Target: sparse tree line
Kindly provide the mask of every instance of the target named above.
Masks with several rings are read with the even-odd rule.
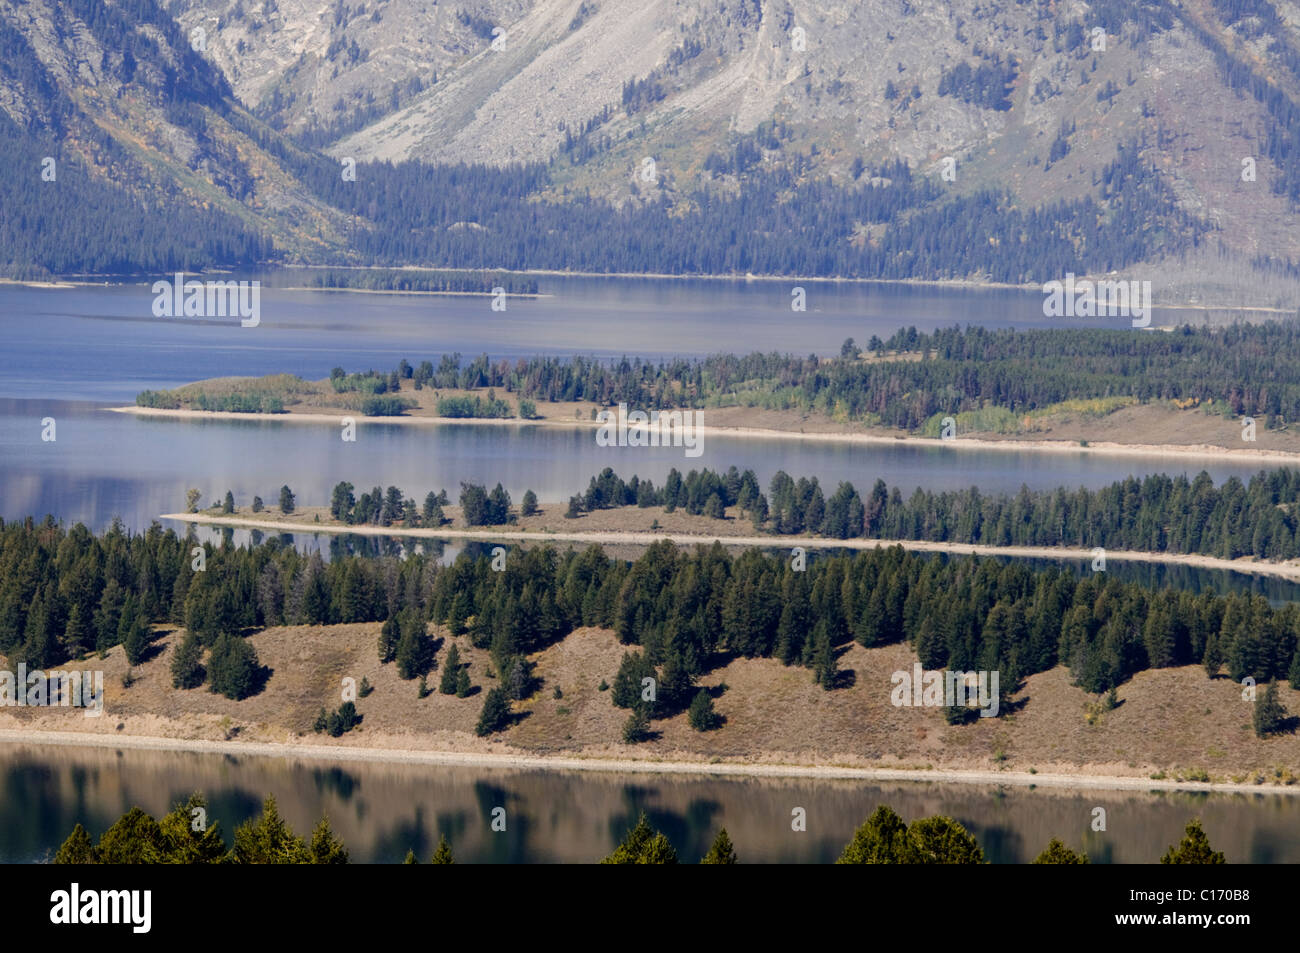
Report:
[[[1300,557],[1300,470],[1285,468],[1262,471],[1244,483],[1234,475],[1217,487],[1204,470],[1194,478],[1157,474],[1125,479],[1099,489],[1021,490],[1015,494],[983,494],[977,489],[933,492],[918,488],[908,497],[877,479],[865,499],[850,482],[841,482],[828,498],[816,477],[794,479],[781,470],[772,477],[767,496],[760,492],[754,472],[731,468],[725,473],[693,470],[684,478],[674,467],[661,489],[635,476],[625,482],[607,467],[569,505],[574,514],[619,506],[659,506],[722,519],[733,506],[759,530],[781,535],[815,534],[838,539],[864,538],[966,543],[999,546],[1067,547],[1203,554],[1228,559],[1249,556],[1277,560]]]
[[[206,801],[197,793],[157,821],[138,807],[127,812],[94,842],[80,822],[54,856],[54,864],[347,864],[350,854],[323,817],[308,841],[296,835],[280,816],[273,796],[266,797],[260,816],[236,827],[233,847],[227,850],[217,823],[197,825],[194,819],[201,814],[206,819]],[[986,857],[975,836],[950,817],[942,815],[920,818],[907,825],[890,807],[881,804],[855,832],[836,864],[984,864]],[[599,863],[614,865],[679,864],[678,852],[666,836],[653,827],[643,812],[615,849]],[[1160,858],[1161,864],[1225,864],[1225,854],[1213,850],[1199,820],[1189,821],[1183,839]],[[1054,837],[1032,864],[1089,864],[1087,853],[1074,851]],[[734,845],[725,828],[720,828],[701,864],[735,864],[740,862]],[[429,863],[455,864],[449,843],[443,835]],[[418,864],[414,851],[408,851],[404,864]]]
[[[838,657],[849,642],[870,646],[907,642],[928,670],[1000,671],[1000,691],[1009,696],[1024,677],[1064,663],[1083,690],[1103,694],[1143,669],[1201,663],[1212,677],[1225,670],[1232,679],[1300,681],[1300,605],[1273,608],[1263,596],[1196,594],[1125,584],[1099,573],[1079,578],[1059,566],[1038,570],[994,560],[927,558],[895,548],[823,556],[795,569],[794,560],[752,548],[732,557],[720,544],[686,552],[664,540],[633,562],[610,558],[598,547],[560,552],[550,547],[511,550],[498,571],[489,557],[463,555],[446,567],[432,556],[323,558],[302,553],[276,539],[245,548],[202,546],[156,525],[138,536],[115,526],[101,535],[29,520],[0,524],[0,653],[34,668],[47,668],[123,642],[123,621],[130,608],[148,654],[151,623],[168,622],[186,627],[171,670],[178,688],[204,684],[235,699],[257,691],[265,675],[245,634],[273,625],[391,622],[380,635],[379,657],[394,659],[402,676],[415,679],[432,669],[438,650],[428,622],[487,651],[498,683],[485,702],[484,734],[510,724],[510,702],[526,699],[540,687],[527,656],[557,642],[580,625],[610,628],[630,651],[625,666],[665,687],[645,717],[667,717],[698,698],[700,677],[736,656],[774,658],[805,667],[829,691],[852,677],[839,669]],[[948,709],[950,719],[964,720],[967,709]],[[196,572],[195,548],[204,555],[205,569]],[[458,689],[459,662],[454,680],[439,687]]]
[[[592,477],[585,492],[571,496],[564,516],[573,518],[604,509],[635,506],[726,519],[729,510],[752,523],[754,531],[783,535],[818,535],[838,539],[916,540],[997,546],[1032,546],[1200,554],[1227,559],[1250,556],[1277,561],[1300,557],[1300,469],[1263,470],[1244,483],[1234,475],[1217,487],[1204,470],[1194,478],[1158,474],[1128,478],[1099,489],[1020,490],[1015,494],[986,494],[973,487],[962,491],[929,491],[918,488],[907,498],[878,478],[864,499],[851,482],[842,481],[828,498],[816,477],[796,479],[778,470],[764,495],[752,469],[671,471],[661,487],[635,475],[625,481],[609,467]],[[427,493],[422,506],[394,485],[355,496],[353,484],[344,481],[333,487],[330,516],[343,524],[437,528],[446,524],[447,490]],[[527,490],[518,514],[500,482],[490,491],[480,484],[463,483],[459,503],[468,526],[503,525],[539,512],[536,494]]]

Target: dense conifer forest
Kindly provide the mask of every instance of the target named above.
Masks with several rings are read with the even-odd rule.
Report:
[[[1086,692],[1104,693],[1145,668],[1201,663],[1211,675],[1224,671],[1234,679],[1300,678],[1294,663],[1300,606],[1273,607],[1262,597],[1154,590],[1096,573],[1079,578],[1061,568],[1036,569],[985,559],[928,560],[895,548],[826,556],[798,569],[795,560],[750,549],[732,557],[718,544],[686,552],[664,540],[633,562],[611,559],[598,547],[560,552],[548,547],[511,551],[499,572],[488,558],[463,555],[448,567],[418,553],[399,558],[343,557],[326,562],[274,540],[253,547],[201,546],[157,526],[138,536],[115,527],[103,534],[28,520],[0,525],[0,650],[9,658],[42,669],[116,645],[131,634],[128,624],[182,624],[203,646],[238,641],[248,632],[272,625],[396,621],[397,638],[413,633],[407,651],[427,660],[433,643],[420,620],[439,623],[487,650],[503,681],[519,666],[531,691],[525,656],[559,640],[577,626],[607,626],[632,650],[623,664],[627,675],[655,671],[662,685],[657,716],[685,709],[695,695],[695,680],[732,657],[772,657],[808,668],[828,691],[842,684],[836,650],[853,639],[866,647],[906,641],[927,669],[1001,671],[1001,693],[1012,694],[1024,677],[1063,664]],[[195,547],[204,554],[203,570],[195,571]]]
[[[606,407],[622,402],[643,410],[737,405],[819,412],[840,418],[917,431],[941,416],[995,409],[1023,415],[1070,401],[1097,401],[1078,411],[1105,413],[1123,400],[1176,402],[1176,406],[1204,406],[1239,420],[1225,425],[1225,432],[1240,433],[1239,417],[1257,417],[1260,429],[1300,420],[1300,325],[1288,321],[1212,328],[1181,327],[1168,334],[1094,328],[1071,329],[992,330],[977,326],[920,332],[913,327],[901,329],[887,340],[846,341],[837,358],[774,353],[728,354],[655,363],[638,358],[550,357],[493,361],[485,353],[467,362],[458,352],[413,366],[405,361],[389,378],[395,383],[414,377],[417,386],[470,389],[492,387],[538,401],[590,401]]]

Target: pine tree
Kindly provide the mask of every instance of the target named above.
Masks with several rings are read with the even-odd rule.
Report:
[[[419,863],[413,850],[409,849],[403,861],[403,865],[414,865]]]
[[[1270,681],[1254,703],[1252,720],[1255,733],[1260,738],[1268,737],[1283,730],[1288,718],[1288,713],[1280,701],[1276,681]]]
[[[430,861],[431,864],[441,864],[446,865],[455,863],[451,849],[446,837],[440,835],[439,843]]]
[[[89,834],[81,824],[77,823],[69,836],[60,847],[53,858],[53,864],[76,864],[80,865],[98,863],[98,857]]]
[[[228,854],[217,822],[207,824],[207,803],[200,794],[194,793],[186,800],[178,803],[159,822],[160,841],[165,862],[181,864],[214,864],[223,862]]]
[[[826,691],[833,690],[837,684],[839,671],[836,654],[831,645],[830,638],[826,626],[819,624],[818,629],[814,636],[814,645],[813,664],[815,681]]]
[[[173,686],[178,689],[191,689],[201,686],[205,680],[206,674],[201,663],[203,649],[196,635],[191,631],[187,630],[184,637],[174,653],[171,665],[171,671]]]
[[[622,735],[623,741],[628,744],[636,744],[646,740],[648,736],[650,725],[646,702],[638,702],[633,708],[623,728]]]
[[[701,864],[734,864],[738,862],[734,847],[725,828],[721,828],[708,852],[701,860]]]
[[[651,826],[645,814],[641,814],[635,827],[626,834],[623,840],[613,852],[602,860],[600,864],[674,864],[678,862],[676,851],[666,837]]]
[[[383,623],[378,641],[378,654],[381,664],[387,664],[395,659],[399,637],[399,632],[396,617],[391,615]]]
[[[147,620],[138,615],[133,614],[129,625],[124,634],[122,641],[126,658],[129,665],[138,665],[143,661],[150,642],[151,631]],[[128,617],[124,613],[123,623]]]
[[[208,679],[210,691],[235,700],[240,700],[251,695],[256,687],[260,667],[254,648],[239,636],[224,634],[219,636],[211,651],[208,666]]]
[[[457,684],[461,670],[461,662],[458,647],[453,644],[449,649],[446,657],[442,663],[442,672],[440,677],[439,688],[440,693],[447,695],[456,694]]]
[[[485,737],[508,727],[511,717],[510,705],[505,692],[500,687],[493,687],[488,693],[476,727],[476,734]]]
[[[692,729],[702,732],[710,731],[718,727],[720,719],[714,708],[712,697],[707,689],[700,689],[696,694],[690,705],[688,713],[688,723]]]
[[[261,815],[255,820],[249,820],[235,829],[232,857],[235,862],[243,864],[304,864],[310,862],[311,855],[305,842],[293,832],[279,814],[275,798],[269,794],[264,802]]]
[[[225,514],[230,514],[234,513],[235,509],[233,493],[228,489],[223,500],[222,512]]]
[[[93,642],[90,622],[87,612],[78,601],[71,605],[69,610],[63,638],[63,650],[68,657],[74,659],[80,658],[83,654],[91,648]]]
[[[295,508],[295,497],[289,486],[285,485],[281,487],[279,497],[279,508],[282,514],[288,515],[293,513]]]
[[[427,672],[432,661],[433,643],[428,633],[424,619],[414,611],[409,611],[399,616],[398,625],[402,634],[397,646],[395,657],[399,676],[405,679],[413,679]]]
[[[974,836],[952,818],[944,816],[935,816],[916,820],[908,829],[908,837],[915,852],[912,862],[923,864],[981,864],[985,862],[982,850]]]
[[[881,804],[867,820],[856,830],[853,838],[845,848],[836,864],[899,864],[912,862],[914,851],[908,836],[907,825],[892,809]]]
[[[527,517],[535,515],[538,511],[537,498],[535,493],[531,489],[527,489],[523,497],[521,503],[521,515]]]
[[[1090,864],[1089,858],[1085,852],[1076,852],[1069,848],[1056,838],[1052,838],[1047,847],[1031,863],[1036,864]]]
[[[468,666],[462,665],[457,676],[456,685],[456,696],[460,698],[464,698],[469,696],[473,688],[468,671]]]
[[[100,838],[96,848],[97,862],[104,864],[155,864],[165,861],[161,829],[156,820],[139,808],[133,807],[108,829]]]
[[[1161,859],[1160,864],[1224,864],[1227,860],[1222,852],[1213,851],[1198,819],[1192,819],[1185,828],[1185,835],[1177,846],[1171,846]]]
[[[349,863],[349,855],[341,840],[334,836],[327,818],[323,817],[314,830],[308,846],[308,852],[310,856],[310,863],[320,865],[340,865]]]

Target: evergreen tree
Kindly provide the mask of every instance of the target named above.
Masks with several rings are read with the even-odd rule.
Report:
[[[1280,701],[1276,681],[1270,681],[1254,703],[1252,719],[1254,731],[1259,738],[1268,737],[1283,730],[1288,720],[1288,713]]]
[[[257,686],[260,667],[256,653],[251,644],[237,636],[222,634],[212,647],[207,669],[210,690],[231,699],[240,700],[251,695]]]
[[[648,712],[648,703],[639,702],[633,706],[628,718],[623,727],[622,736],[623,741],[628,744],[638,744],[648,739],[650,724]]]
[[[378,653],[380,664],[386,664],[392,661],[396,656],[397,648],[400,636],[396,617],[391,615],[383,623],[378,641]]]
[[[93,646],[93,640],[90,620],[86,611],[78,601],[70,606],[63,638],[63,650],[68,658],[78,659]]]
[[[174,652],[171,664],[171,671],[173,687],[179,689],[190,689],[198,687],[203,684],[206,674],[201,663],[203,649],[196,635],[191,631],[187,630],[180,644]]]
[[[431,864],[439,864],[446,865],[455,863],[451,849],[445,835],[440,835],[439,843],[430,861]]]
[[[195,792],[187,800],[177,803],[170,812],[159,821],[159,831],[162,855],[167,863],[184,864],[214,864],[223,862],[228,854],[217,822],[207,823],[207,802],[201,795]]]
[[[527,517],[535,515],[538,511],[537,498],[535,493],[531,489],[527,489],[523,497],[521,504],[521,515]]]
[[[468,670],[468,666],[462,664],[456,678],[456,696],[460,698],[464,698],[469,696],[472,690],[472,686]]]
[[[707,854],[701,859],[701,864],[734,864],[738,862],[734,847],[725,828],[721,828]]]
[[[700,689],[696,694],[690,705],[688,715],[688,723],[692,729],[702,732],[713,730],[719,726],[720,719],[714,708],[712,697],[706,689]]]
[[[834,649],[832,648],[827,628],[822,619],[814,633],[814,652],[813,657],[814,679],[824,690],[829,691],[835,688],[839,674],[838,661]]]
[[[403,865],[413,865],[418,864],[418,861],[413,850],[409,849],[403,861]]]
[[[306,843],[292,831],[279,814],[275,798],[269,794],[264,801],[261,815],[238,826],[235,831],[232,855],[234,862],[242,864],[305,864],[311,862],[311,855]]]
[[[840,864],[896,864],[913,862],[913,848],[908,837],[907,825],[894,811],[882,804],[859,828],[836,862]]]
[[[401,635],[397,646],[395,658],[399,675],[404,679],[413,679],[421,675],[426,674],[433,661],[434,643],[427,630],[427,625],[422,616],[414,610],[408,610],[399,616],[398,624]]]
[[[81,824],[77,823],[69,837],[65,840],[56,853],[53,860],[53,864],[76,864],[80,865],[98,863],[98,857],[89,834]]]
[[[295,508],[295,497],[289,486],[285,485],[281,487],[279,497],[279,508],[282,514],[288,515],[293,513]]]
[[[165,861],[161,830],[156,820],[139,808],[133,807],[108,829],[100,838],[95,851],[98,864],[156,864]]]
[[[1198,819],[1192,819],[1185,828],[1185,835],[1177,846],[1171,846],[1161,858],[1160,864],[1224,864],[1227,860],[1222,852],[1213,851]]]
[[[476,728],[476,734],[482,737],[488,736],[509,726],[511,715],[510,705],[505,693],[500,687],[494,687],[488,691]]]
[[[456,693],[458,679],[461,672],[461,662],[458,647],[453,644],[449,649],[446,657],[442,664],[442,671],[439,684],[439,692],[445,695],[451,695]]]
[[[349,855],[341,840],[334,836],[327,819],[323,817],[314,830],[307,848],[310,859],[309,863],[320,865],[340,865],[349,863]]]
[[[235,507],[233,495],[231,491],[227,490],[223,501],[222,512],[225,514],[231,514],[235,512]]]
[[[1052,838],[1047,847],[1031,863],[1036,864],[1086,864],[1090,863],[1087,853],[1073,851],[1056,838]]]
[[[908,837],[915,852],[912,862],[923,864],[981,864],[985,862],[982,850],[974,836],[952,818],[943,815],[918,819],[908,829]]]
[[[143,661],[150,642],[151,631],[148,622],[135,611],[132,605],[130,613],[125,610],[120,621],[119,630],[126,658],[129,665],[138,665]]]
[[[678,862],[676,851],[666,837],[651,826],[645,815],[641,814],[635,827],[626,834],[623,840],[613,852],[602,860],[601,864],[674,864]]]

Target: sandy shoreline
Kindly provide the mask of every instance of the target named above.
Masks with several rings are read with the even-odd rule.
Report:
[[[200,513],[161,513],[159,520],[296,533],[420,538],[427,539],[466,539],[647,545],[665,539],[681,545],[713,545],[778,548],[857,549],[898,546],[913,551],[968,555],[1091,561],[1096,553],[1090,549],[1055,547],[1012,546],[866,538],[839,539],[818,537],[753,535],[716,536],[663,532],[595,531],[554,532],[482,529],[440,529],[294,522]],[[1300,579],[1300,561],[1280,563],[1223,559],[1199,554],[1170,554],[1135,551],[1105,550],[1105,560],[1158,563]]]
[[[280,759],[467,767],[503,770],[590,771],[631,774],[798,778],[822,780],[913,781],[951,784],[1010,785],[1054,788],[1233,793],[1262,793],[1300,795],[1300,787],[1246,783],[1175,781],[1136,777],[1002,771],[932,770],[723,762],[667,761],[433,751],[410,749],[366,749],[346,746],[205,740],[76,732],[0,730],[0,744],[18,744],[170,751],[205,754],[247,755]]]
[[[994,440],[960,437],[952,439],[849,433],[810,433],[746,427],[718,427],[705,424],[696,428],[700,435],[754,439],[856,444],[866,446],[902,445],[950,450],[968,450],[1081,454],[1134,457],[1173,457],[1251,462],[1300,464],[1300,453],[1246,449],[1229,449],[1208,444],[1194,445],[1124,444],[1109,442],[1090,442],[1085,447],[1073,441]],[[597,430],[602,424],[588,420],[541,419],[537,420],[458,418],[426,416],[399,416],[369,417],[358,414],[295,413],[269,414],[123,406],[106,409],[116,413],[183,419],[220,419],[339,425],[344,416],[351,416],[358,424],[433,425],[459,425],[540,426]]]

